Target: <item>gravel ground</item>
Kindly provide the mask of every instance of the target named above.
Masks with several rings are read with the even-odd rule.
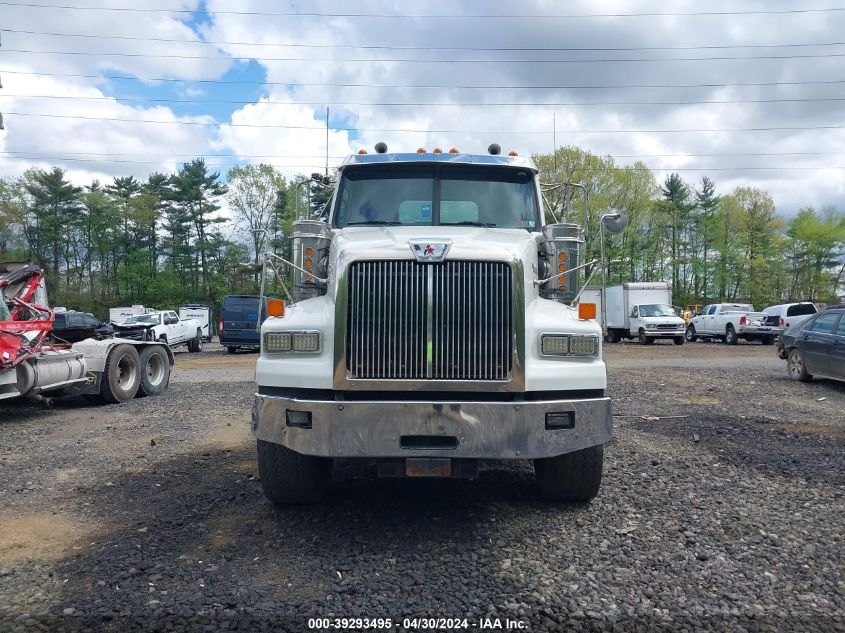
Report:
[[[827,381],[793,384],[772,347],[699,343],[682,346],[615,344],[607,352],[616,419],[615,438],[606,450],[605,479],[599,497],[588,505],[552,505],[538,498],[530,466],[518,462],[486,464],[478,481],[378,480],[366,463],[341,463],[329,500],[321,506],[276,510],[262,497],[249,425],[255,354],[228,355],[216,345],[197,355],[179,353],[171,387],[164,395],[113,407],[61,402],[51,411],[26,403],[0,402],[0,631],[70,630],[307,630],[307,617],[413,618],[425,616],[467,618],[468,628],[478,628],[484,617],[516,620],[532,630],[650,630],[845,631],[845,384]]]

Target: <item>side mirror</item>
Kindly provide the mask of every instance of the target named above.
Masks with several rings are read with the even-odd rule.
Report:
[[[612,211],[612,212],[603,216],[602,221],[605,230],[612,234],[617,234],[622,232],[626,227],[628,223],[628,220],[626,215],[620,211]]]

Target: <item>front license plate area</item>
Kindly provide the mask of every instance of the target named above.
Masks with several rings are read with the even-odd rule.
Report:
[[[409,477],[451,477],[452,473],[452,460],[449,458],[406,458],[405,465],[405,474]]]

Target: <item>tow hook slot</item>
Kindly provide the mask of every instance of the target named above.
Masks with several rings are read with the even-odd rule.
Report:
[[[454,449],[458,446],[459,440],[457,436],[427,435],[405,435],[400,437],[400,448],[410,450],[449,450]]]

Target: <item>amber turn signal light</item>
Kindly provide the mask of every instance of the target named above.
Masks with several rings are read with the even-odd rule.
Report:
[[[595,303],[579,303],[578,308],[578,315],[579,319],[584,320],[591,320],[596,318],[597,314],[597,307]]]
[[[267,312],[268,316],[279,317],[283,317],[285,312],[285,304],[284,300],[280,299],[269,299],[266,304]]]

